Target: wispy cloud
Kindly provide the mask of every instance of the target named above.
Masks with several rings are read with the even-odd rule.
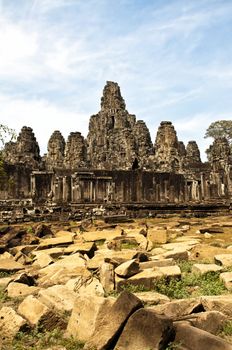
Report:
[[[46,148],[48,133],[58,128],[68,133],[67,120],[70,121],[70,129],[78,129],[86,135],[87,131],[89,115],[98,111],[101,92],[106,80],[114,80],[119,82],[129,110],[146,121],[153,136],[161,119],[173,121],[182,139],[193,138],[202,144],[202,136],[208,124],[224,115],[230,116],[232,112],[232,103],[229,97],[232,71],[231,61],[232,49],[230,41],[232,30],[231,20],[232,14],[232,3],[228,0],[203,0],[199,2],[194,0],[151,1],[137,2],[130,0],[115,1],[111,0],[19,0],[0,0],[0,78],[2,82],[2,93],[0,97],[0,112],[10,126],[18,128],[25,124],[31,125],[39,136],[42,150]],[[39,115],[49,122],[45,133]]]

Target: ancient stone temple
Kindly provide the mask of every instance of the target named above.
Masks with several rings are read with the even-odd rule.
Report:
[[[136,122],[136,117],[133,115],[128,113],[124,100],[121,95],[120,89],[117,83],[107,82],[103,92],[103,96],[101,100],[101,109],[99,113],[90,117],[89,130],[87,138],[87,148],[88,160],[93,168],[114,170],[119,169],[131,170],[137,164],[143,164],[152,147],[149,131],[146,126],[145,123],[140,121]]]
[[[88,134],[86,139],[78,132],[71,132],[66,142],[60,131],[54,131],[48,142],[48,153],[41,158],[38,144],[31,128],[23,127],[16,141],[6,144],[3,154],[6,172],[8,179],[0,190],[0,199],[30,198],[36,203],[143,203],[147,205],[157,203],[178,203],[201,202],[221,199],[230,200],[232,193],[232,159],[229,146],[225,139],[217,139],[209,149],[208,154],[209,162],[202,163],[198,146],[195,141],[189,141],[186,147],[178,138],[174,127],[170,121],[161,121],[153,146],[150,133],[144,121],[136,120],[136,116],[128,112],[118,84],[113,82],[107,82],[104,88],[99,112],[90,117]]]

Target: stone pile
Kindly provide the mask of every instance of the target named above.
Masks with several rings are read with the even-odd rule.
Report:
[[[232,248],[216,248],[205,243],[205,228],[217,230],[217,225],[206,222],[195,227],[193,222],[175,221],[145,224],[127,223],[113,228],[105,223],[103,228],[99,222],[82,232],[68,224],[62,231],[57,225],[48,226],[36,224],[28,230],[15,227],[3,229],[1,235],[0,274],[0,287],[7,300],[0,305],[0,344],[3,348],[11,343],[18,332],[27,332],[36,327],[48,331],[58,328],[64,331],[67,337],[72,337],[85,343],[84,349],[121,349],[165,349],[171,341],[181,345],[181,349],[197,350],[205,349],[230,350],[232,346],[217,335],[225,322],[232,317],[232,276],[229,270],[232,265]],[[218,272],[225,286],[225,295],[213,296],[193,296],[189,299],[171,300],[168,296],[155,292],[155,286],[160,281],[181,280],[184,273],[180,270],[181,262],[193,259],[191,270],[198,276],[204,276],[209,272]],[[219,226],[224,235],[228,222]],[[201,262],[204,255],[204,247],[208,258],[208,262]],[[20,236],[25,239],[22,243],[16,239]],[[211,233],[217,235],[222,233]]]

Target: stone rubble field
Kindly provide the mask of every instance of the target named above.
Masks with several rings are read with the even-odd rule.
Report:
[[[137,219],[130,223],[108,224],[100,220],[85,220],[81,222],[31,223],[0,227],[0,349],[20,349],[73,350],[78,349],[95,350],[169,350],[174,349],[187,350],[232,350],[232,217],[182,218],[175,216],[169,218]]]

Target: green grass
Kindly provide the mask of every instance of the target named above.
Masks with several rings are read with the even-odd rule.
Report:
[[[5,302],[9,300],[9,298],[2,287],[0,287],[0,305]]]
[[[223,283],[219,278],[220,272],[210,272],[203,275],[196,274],[192,273],[182,273],[181,279],[169,278],[162,278],[157,281],[154,285],[154,289],[158,292],[167,296],[173,299],[180,299],[204,295],[218,295],[225,294],[227,291]]]
[[[138,247],[138,243],[136,242],[124,242],[122,243],[121,244],[121,249],[134,249]]]
[[[227,320],[229,321],[226,321],[220,333],[225,336],[232,336],[232,320]]]
[[[83,349],[84,344],[72,338],[64,338],[62,330],[56,329],[52,331],[44,333],[39,331],[38,329],[34,329],[29,333],[19,332],[14,340],[12,345],[14,350],[40,350],[45,349],[49,347],[56,346],[62,346],[69,350],[76,350]]]
[[[169,343],[167,347],[166,346],[165,350],[177,350],[181,348],[181,343],[179,342],[172,342],[170,343]]]

